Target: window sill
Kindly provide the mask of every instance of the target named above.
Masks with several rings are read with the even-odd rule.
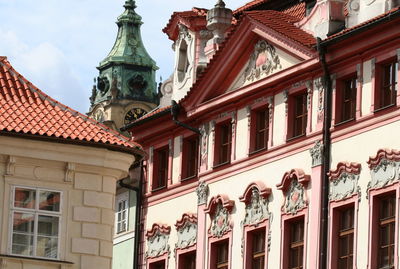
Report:
[[[37,257],[33,257],[16,255],[10,255],[0,254],[0,259],[20,260],[32,261],[39,262],[46,262],[56,264],[66,264],[70,265],[75,264],[72,262],[59,260],[53,259],[49,259]]]
[[[191,180],[197,178],[197,174],[195,174],[195,175],[187,177],[184,178],[180,180],[182,182],[186,182]]]
[[[336,127],[347,124],[347,123],[355,121],[355,118],[352,118],[350,119],[338,122],[334,124],[334,127]]]
[[[223,163],[217,164],[216,164],[211,168],[216,169],[226,165],[230,164],[230,161],[228,161]]]
[[[390,104],[390,105],[379,108],[374,109],[373,113],[377,113],[383,110],[389,109],[395,107],[396,105],[396,103],[392,104]]]
[[[162,186],[151,190],[152,193],[154,193],[162,190],[167,188],[167,186]]]
[[[291,137],[286,139],[286,142],[290,142],[294,140],[298,139],[302,137],[305,137],[306,135],[307,134],[302,134],[297,136]]]
[[[249,152],[249,156],[254,155],[260,152],[268,150],[267,149],[267,147],[265,147],[260,149],[259,149]]]

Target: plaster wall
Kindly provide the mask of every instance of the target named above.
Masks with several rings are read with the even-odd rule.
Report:
[[[362,74],[363,79],[362,90],[361,111],[361,115],[363,116],[367,115],[371,113],[372,91],[373,87],[372,82],[372,78],[371,74],[372,70],[371,71],[372,65],[372,60],[368,60],[368,61],[363,62],[363,76]]]
[[[286,117],[285,113],[286,115],[285,109],[286,111],[286,105],[284,101],[283,91],[274,96],[276,97],[275,98],[274,114],[273,119],[273,141],[275,146],[278,145],[283,144],[285,141]]]
[[[247,110],[246,108],[242,108],[237,111],[237,125],[236,146],[236,159],[242,159],[248,156],[248,145],[249,135],[248,128],[249,118],[247,115]]]
[[[10,245],[11,241],[12,227],[10,217],[10,210],[12,198],[12,186],[40,188],[59,191],[62,193],[61,200],[61,211],[59,239],[59,260],[50,261],[0,256],[1,263],[8,268],[34,269],[39,268],[69,268],[73,269],[100,268],[111,269],[112,241],[114,225],[114,199],[116,187],[116,181],[127,175],[127,171],[134,158],[133,156],[104,149],[39,141],[1,136],[0,141],[0,199],[2,205],[0,209],[0,253],[11,255]],[[63,263],[68,262],[73,264]]]
[[[181,154],[182,148],[182,142],[183,136],[179,136],[174,138],[173,146],[173,150],[172,173],[172,184],[178,184],[181,178],[182,156]]]

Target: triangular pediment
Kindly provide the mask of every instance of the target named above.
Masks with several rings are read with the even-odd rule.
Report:
[[[291,19],[282,15],[275,11],[265,11],[254,14],[246,14],[230,35],[220,47],[204,72],[199,78],[183,101],[188,109],[196,107],[208,101],[226,93],[241,89],[246,86],[274,75],[315,57],[317,51],[312,47],[315,43],[315,39],[310,35],[295,26],[293,22],[287,21]],[[265,15],[266,12],[272,14],[276,20],[269,25],[270,20],[261,23],[257,16]]]

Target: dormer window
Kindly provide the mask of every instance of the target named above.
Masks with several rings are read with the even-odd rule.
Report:
[[[189,63],[187,55],[188,46],[185,40],[182,40],[182,41],[179,48],[179,53],[177,69],[178,79],[179,82],[182,82],[188,69]]]

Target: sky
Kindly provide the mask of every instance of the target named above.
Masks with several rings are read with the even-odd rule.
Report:
[[[93,80],[98,74],[96,67],[107,55],[113,46],[117,32],[116,18],[122,13],[125,0],[0,0],[0,56],[6,56],[16,70],[47,94],[64,104],[83,113],[87,112],[89,108],[89,98],[93,84]],[[174,11],[180,11],[189,10],[193,7],[212,8],[217,0],[136,0],[136,12],[141,16],[144,23],[141,28],[143,42],[148,52],[160,68],[156,76],[157,83],[162,75],[163,80],[167,79],[172,72],[174,64],[173,59],[172,43],[162,31]],[[226,6],[234,10],[250,0],[225,0]]]

